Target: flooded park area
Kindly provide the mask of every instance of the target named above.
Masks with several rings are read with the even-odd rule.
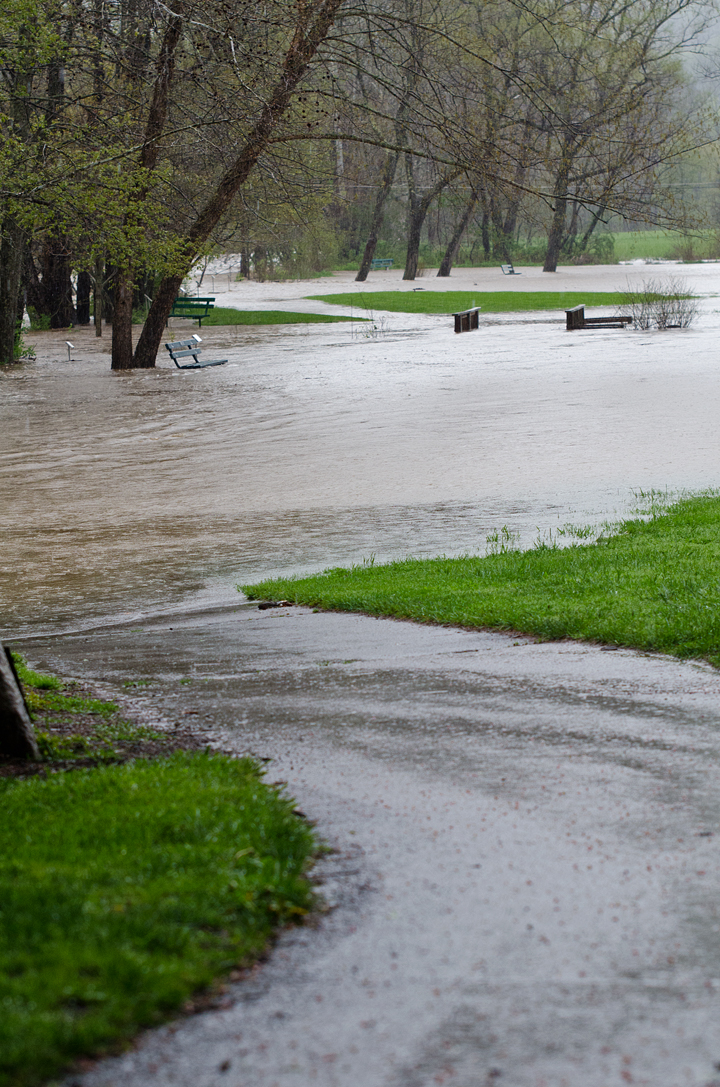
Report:
[[[448,315],[373,313],[365,324],[212,327],[200,331],[208,358],[228,357],[226,366],[180,372],[161,356],[156,370],[111,373],[108,342],[87,329],[32,335],[38,358],[1,373],[3,634],[37,667],[80,678],[162,728],[189,727],[209,744],[265,759],[329,847],[312,872],[325,905],[312,924],[284,930],[266,961],[228,986],[221,1006],[147,1032],[125,1053],[85,1065],[63,1081],[64,1087],[436,1087],[625,1087],[719,1087],[720,1074],[720,673],[706,664],[610,647],[286,607],[260,611],[235,586],[269,575],[413,555],[485,553],[487,535],[506,527],[526,546],[564,527],[621,518],[655,491],[676,493],[718,486],[720,264],[697,264],[679,270],[700,301],[700,315],[689,330],[566,332],[563,310],[481,315],[479,330],[456,336]],[[307,283],[202,283],[219,305],[343,313],[307,295],[380,289],[613,291],[678,268],[613,267],[502,277],[499,269],[460,270],[448,280],[403,284],[398,273],[378,273],[363,287],[348,272]],[[191,334],[190,322],[175,321],[172,338]]]
[[[0,373],[4,630],[8,635],[84,627],[173,608],[201,607],[236,600],[235,585],[271,574],[413,555],[483,553],[487,534],[506,526],[526,543],[565,524],[614,519],[633,507],[637,491],[697,489],[715,485],[719,442],[717,426],[720,264],[684,266],[681,274],[702,299],[700,317],[691,329],[660,332],[603,331],[565,332],[563,311],[482,316],[479,331],[457,337],[447,316],[393,313],[352,324],[215,327],[201,330],[206,357],[228,357],[227,366],[198,371],[176,371],[162,348],[156,370],[111,373],[108,334],[96,340],[92,329],[74,329],[69,360],[65,333],[29,333],[38,358]],[[460,270],[449,279],[403,283],[399,273],[374,273],[367,284],[354,284],[351,272],[305,283],[242,283],[205,279],[203,292],[214,283],[218,305],[343,313],[306,295],[356,289],[360,313],[365,289],[615,290],[648,276],[648,268],[567,268],[550,277],[533,268],[511,278],[494,269]],[[191,334],[191,322],[172,319],[172,336]]]

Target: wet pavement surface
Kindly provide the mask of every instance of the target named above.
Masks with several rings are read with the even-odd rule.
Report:
[[[285,932],[268,962],[230,990],[226,1009],[203,1013],[146,1035],[135,1051],[67,1081],[89,1087],[144,1087],[148,1084],[259,1087],[319,1084],[323,1087],[476,1087],[506,1083],[518,1087],[613,1087],[627,1083],[667,1087],[712,1085],[720,1055],[720,791],[720,675],[707,666],[571,643],[535,645],[528,639],[290,608],[263,612],[247,603],[234,609],[98,632],[32,640],[24,647],[35,664],[102,682],[112,690],[134,680],[136,701],[153,720],[193,722],[211,741],[271,758],[269,780],[284,780],[333,850],[316,871],[330,908],[315,927]]]
[[[197,1087],[434,1087],[720,1086],[719,750],[720,674],[705,666],[632,653],[290,608],[259,612],[234,587],[271,574],[415,554],[483,552],[486,534],[505,525],[526,543],[563,525],[616,518],[634,504],[636,491],[708,487],[718,479],[717,268],[682,269],[706,297],[698,325],[685,333],[565,333],[558,313],[487,319],[478,333],[455,337],[447,318],[390,314],[376,336],[338,325],[202,329],[208,352],[228,354],[226,368],[110,374],[106,343],[76,329],[71,363],[61,333],[36,335],[37,361],[0,374],[0,497],[2,634],[37,666],[91,681],[132,701],[149,720],[188,724],[214,743],[269,759],[269,780],[283,779],[333,850],[316,868],[328,906],[316,925],[284,933],[269,961],[231,989],[229,1005],[146,1035],[138,1049],[71,1080],[87,1087],[144,1087],[153,1083]],[[302,296],[348,287],[342,279],[307,285],[245,285],[250,306],[324,309]],[[616,289],[629,272],[576,268],[552,281],[554,289]],[[530,275],[497,289],[549,289]],[[425,288],[472,286],[460,276]]]

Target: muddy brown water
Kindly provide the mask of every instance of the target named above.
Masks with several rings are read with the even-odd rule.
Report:
[[[487,533],[506,525],[526,542],[564,523],[596,521],[628,510],[636,490],[713,486],[720,442],[715,413],[720,381],[708,326],[672,337],[614,331],[573,337],[552,314],[506,321],[494,319],[477,333],[455,336],[446,317],[392,315],[375,339],[344,325],[203,329],[205,356],[228,355],[228,366],[200,371],[176,371],[163,360],[155,371],[111,374],[106,341],[97,341],[90,330],[74,330],[73,362],[68,362],[64,333],[35,334],[38,359],[0,374],[0,504],[3,629],[7,635],[86,626],[163,609],[233,602],[235,584],[275,573],[417,554],[483,552]]]

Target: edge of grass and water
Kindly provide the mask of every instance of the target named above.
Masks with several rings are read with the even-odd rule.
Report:
[[[620,522],[589,543],[582,539],[590,530],[567,530],[572,543],[561,547],[557,537],[539,541],[530,550],[518,550],[508,530],[489,539],[489,555],[413,559],[378,565],[371,561],[348,568],[332,568],[312,577],[275,579],[238,587],[251,599],[282,599],[320,609],[355,612],[423,622],[528,634],[542,640],[573,639],[699,659],[720,667],[720,494],[709,492],[667,504],[651,494],[650,508]]]
[[[244,969],[260,957],[280,927],[300,920],[317,905],[307,872],[319,847],[315,833],[280,786],[266,784],[258,761],[208,751],[191,733],[163,732],[127,720],[115,703],[96,698],[86,687],[32,671],[17,654],[15,660],[44,758],[37,764],[0,763],[0,1086],[35,1087],[68,1070],[78,1059],[118,1052],[139,1030],[158,1024],[180,1010],[191,1011],[222,1001],[223,979],[240,980]]]
[[[203,321],[203,327],[247,325],[309,324],[314,323],[335,323],[367,320],[363,317],[286,311],[262,310],[256,311],[235,309],[227,307],[215,307]]]
[[[385,291],[350,292],[309,296],[310,300],[353,308],[356,312],[363,313],[375,310],[390,312],[437,314],[447,315],[479,306],[484,314],[534,311],[563,310],[583,304],[589,307],[618,307],[626,301],[623,292],[545,291],[459,291],[405,290],[397,289]]]

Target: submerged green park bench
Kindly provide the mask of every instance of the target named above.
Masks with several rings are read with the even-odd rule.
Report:
[[[202,341],[198,334],[194,334],[188,340],[164,343],[177,368],[184,369],[195,369],[221,365],[226,363],[228,359],[217,360],[199,361],[198,356],[203,352],[199,345]],[[181,364],[178,359],[192,356],[194,361],[190,363]]]
[[[171,317],[184,317],[198,320],[199,327],[202,327],[202,319],[206,318],[214,307],[215,297],[210,297],[204,298],[176,297],[173,307],[169,315]]]
[[[371,262],[371,270],[382,270],[380,269],[389,270],[393,268],[394,258],[373,258]]]

